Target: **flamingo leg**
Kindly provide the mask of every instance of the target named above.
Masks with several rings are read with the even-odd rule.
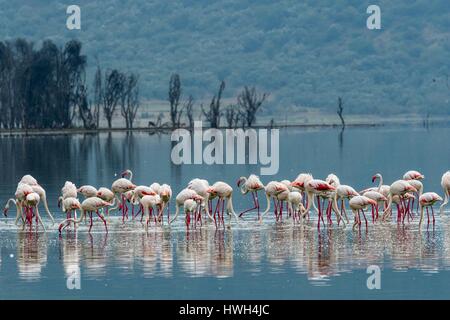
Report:
[[[89,234],[93,225],[92,213],[90,210],[89,214],[90,218],[90,223],[89,232],[88,230]]]
[[[430,221],[429,213],[428,206],[426,207],[427,215],[427,225],[429,225]]]
[[[435,221],[434,212],[433,206],[431,206],[432,215],[433,227],[435,225]]]
[[[321,216],[322,215],[321,212],[321,208],[320,203],[321,205],[320,196],[317,196],[318,210],[318,228],[320,228],[320,224]]]
[[[368,221],[366,217],[365,213],[363,209],[361,209],[365,222],[366,227],[366,231],[368,227]]]
[[[106,232],[107,234],[108,232],[107,223],[103,216],[98,212],[98,211],[97,209],[96,213],[100,219],[101,219],[104,224]]]
[[[252,194],[252,195],[254,206],[253,208],[250,208],[241,212],[239,215],[240,218],[244,213],[251,211],[255,209],[258,209],[259,212],[259,207],[257,203],[257,196],[255,199],[255,192],[250,193]]]

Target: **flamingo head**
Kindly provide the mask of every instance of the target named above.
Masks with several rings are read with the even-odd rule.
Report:
[[[378,177],[378,175],[374,175],[373,177],[372,175],[372,183],[374,183]]]
[[[81,209],[81,203],[80,205],[79,201],[77,201],[73,203],[72,202],[71,209]]]
[[[5,217],[7,217],[8,209],[10,208],[6,207],[3,209],[3,213]]]
[[[130,169],[129,171],[128,169],[124,171],[120,174],[122,178],[127,177],[125,176],[130,175],[131,171],[130,173]]]
[[[216,191],[213,187],[209,187],[206,191],[208,193],[212,195],[216,195],[217,192]]]
[[[243,180],[241,176],[237,181],[236,183],[239,188]]]

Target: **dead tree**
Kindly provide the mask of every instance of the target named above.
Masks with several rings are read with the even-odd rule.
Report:
[[[209,110],[206,111],[203,107],[203,105],[201,105],[202,113],[210,124],[211,129],[212,128],[219,128],[220,124],[220,119],[222,115],[220,108],[220,105],[223,92],[225,88],[225,81],[222,80],[219,88],[217,96],[215,94],[213,97],[209,106]]]
[[[256,120],[256,115],[261,106],[268,96],[268,93],[258,94],[256,91],[255,87],[249,88],[245,86],[243,91],[239,94],[237,98],[239,106],[243,113],[244,117],[245,124],[249,127],[253,125]]]
[[[125,78],[123,74],[116,70],[111,70],[113,71],[108,71],[105,75],[105,85],[103,95],[103,111],[108,123],[108,128],[112,128],[112,119],[118,104],[123,94]]]
[[[168,95],[170,106],[170,118],[172,123],[172,127],[176,128],[180,126],[180,120],[182,112],[183,112],[182,107],[179,111],[180,100],[181,96],[181,82],[179,74],[172,74],[169,83],[169,91]]]
[[[97,125],[95,111],[88,100],[88,95],[86,86],[81,86],[77,93],[77,102],[80,120],[81,118],[83,125],[84,129],[96,129]]]
[[[94,115],[96,126],[96,128],[99,128],[100,116],[100,108],[102,104],[103,99],[102,78],[102,72],[99,64],[98,64],[94,79]]]
[[[139,78],[136,74],[131,74],[125,78],[125,83],[124,88],[122,92],[121,103],[121,113],[125,120],[126,128],[128,129],[132,129],[133,125],[139,106],[139,89],[138,84]]]
[[[343,115],[343,99],[340,97],[338,97],[338,104],[337,113],[340,118],[342,125],[342,129],[346,128],[345,127],[345,121]]]
[[[239,121],[243,119],[243,112],[240,110],[238,105],[230,105],[226,108],[225,112],[225,116],[227,123],[227,127],[231,129],[232,128],[237,128],[239,123]]]

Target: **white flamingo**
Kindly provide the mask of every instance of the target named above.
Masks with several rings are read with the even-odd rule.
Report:
[[[179,192],[175,199],[176,208],[175,209],[175,214],[173,218],[169,222],[169,224],[172,224],[177,218],[179,214],[179,210],[184,204],[186,200],[191,199],[198,202],[203,202],[204,198],[201,196],[195,191],[191,189],[187,188],[186,188]]]
[[[69,218],[65,220],[60,224],[58,229],[60,233],[64,228],[68,226],[72,221],[75,225],[81,223],[85,218],[87,213],[89,213],[90,219],[90,224],[88,232],[90,233],[93,225],[92,213],[93,215],[94,211],[104,224],[106,232],[108,233],[107,221],[99,211],[101,209],[110,206],[114,205],[114,202],[112,203],[107,202],[97,197],[91,197],[84,200],[81,204],[81,212],[80,219]]]
[[[432,215],[432,219],[433,225],[434,227],[435,221],[433,206],[434,204],[439,201],[443,201],[443,199],[437,194],[433,192],[428,192],[423,194],[419,197],[420,214],[419,229],[421,228],[422,220],[423,220],[424,208],[426,208],[427,213],[428,223],[428,225],[430,221],[429,216],[429,212],[428,208],[431,207]]]
[[[250,192],[252,195],[254,206],[255,207],[251,208],[242,211],[239,215],[240,218],[244,213],[257,209],[258,213],[258,220],[260,216],[260,206],[258,198],[258,191],[264,189],[264,186],[257,175],[251,174],[248,178],[244,177],[243,176],[239,178],[237,182],[237,186],[239,187],[242,194],[245,195]]]
[[[440,214],[443,214],[444,210],[444,207],[448,204],[450,197],[450,171],[448,171],[444,173],[441,180],[441,185],[444,191],[444,200],[440,207]]]
[[[222,181],[218,181],[211,186],[207,191],[210,195],[217,196],[218,198],[216,206],[213,217],[217,227],[216,214],[218,214],[219,218],[219,225],[221,220],[224,225],[224,217],[223,215],[226,201],[226,212],[230,217],[230,224],[231,222],[231,215],[235,216],[236,223],[239,223],[238,217],[234,210],[232,202],[232,198],[233,188],[228,184]],[[220,210],[222,211],[220,215]]]
[[[366,229],[367,231],[368,226],[368,222],[364,212],[364,209],[369,205],[377,205],[376,201],[369,198],[365,196],[359,196],[361,195],[350,198],[349,205],[354,215],[355,219],[352,230],[353,228],[353,231],[358,224],[358,228],[361,225],[360,212],[362,213],[365,220]]]

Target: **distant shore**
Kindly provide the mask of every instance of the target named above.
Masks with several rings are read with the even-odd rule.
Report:
[[[107,128],[91,129],[77,128],[55,129],[0,129],[0,136],[17,135],[49,135],[86,134],[90,134],[114,132],[138,132],[161,133],[168,133],[178,128],[168,127],[162,127],[158,128],[148,127],[139,127],[131,129],[121,128]],[[346,128],[365,127],[389,127],[397,125],[404,125],[425,126],[423,119],[405,119],[383,119],[383,121],[360,122],[354,121],[346,124]],[[285,123],[275,122],[272,126],[268,125],[258,124],[250,127],[254,129],[263,129],[303,128],[340,128],[343,126],[338,123]],[[448,118],[430,118],[428,124],[430,125],[438,123],[448,123]],[[228,129],[228,126],[222,126],[217,129]],[[181,129],[190,129],[187,127],[181,127]],[[202,128],[206,131],[209,127]],[[249,129],[247,127],[243,129]]]

